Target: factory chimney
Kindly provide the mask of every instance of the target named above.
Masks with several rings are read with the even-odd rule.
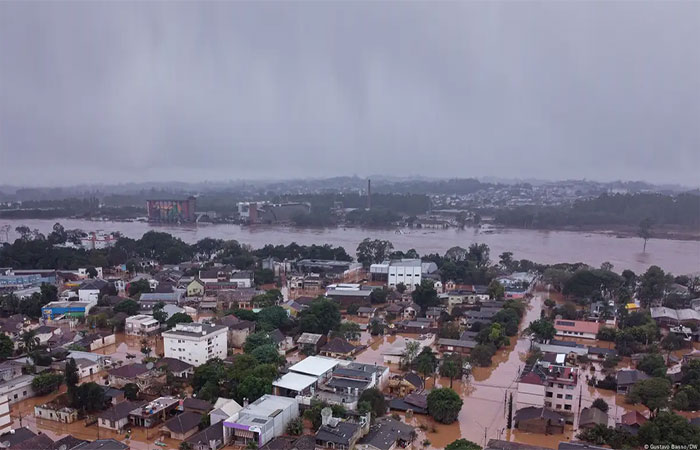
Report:
[[[372,180],[368,179],[367,186],[367,210],[371,210],[371,181]]]

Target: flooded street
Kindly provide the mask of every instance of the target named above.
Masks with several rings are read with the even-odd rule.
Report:
[[[189,243],[193,243],[206,237],[235,240],[259,248],[267,244],[330,244],[344,247],[349,254],[354,255],[358,243],[366,237],[390,240],[397,250],[415,249],[422,254],[437,252],[441,254],[453,246],[467,247],[473,243],[485,243],[490,246],[492,260],[505,251],[512,251],[515,259],[527,259],[541,263],[582,262],[595,266],[607,261],[611,262],[617,270],[630,269],[636,272],[644,271],[651,265],[657,265],[676,274],[700,272],[700,241],[690,241],[663,239],[649,239],[645,253],[642,252],[642,241],[637,238],[618,238],[609,234],[566,231],[547,231],[516,229],[500,229],[486,233],[473,228],[437,230],[422,230],[406,229],[399,233],[392,229],[333,228],[315,229],[264,226],[246,227],[230,224],[199,224],[195,226],[178,226],[156,225],[140,222],[118,222],[65,219],[48,220],[30,219],[8,220],[0,220],[0,225],[7,224],[11,226],[10,240],[16,239],[14,228],[22,224],[45,233],[50,232],[54,223],[59,222],[67,229],[118,231],[127,237],[140,238],[146,231],[155,230],[171,233]]]
[[[429,449],[441,449],[456,439],[465,438],[484,446],[489,439],[501,439],[552,448],[556,448],[560,441],[572,440],[578,432],[577,421],[572,425],[567,425],[564,434],[550,435],[525,433],[515,429],[508,430],[506,426],[508,397],[512,392],[514,400],[514,415],[517,398],[517,380],[525,364],[525,360],[530,347],[529,339],[521,337],[511,337],[511,345],[500,350],[494,355],[492,364],[489,368],[475,367],[469,380],[453,380],[453,389],[460,395],[464,402],[457,422],[447,425],[436,423],[428,416],[417,415],[405,421],[419,428],[419,444],[425,440],[430,441]],[[578,384],[576,388],[581,398],[581,409],[589,406],[597,398],[602,398],[610,405],[609,418],[609,425],[613,426],[625,412],[636,410],[648,415],[645,406],[625,404],[625,397],[614,392],[594,388],[587,385],[587,375],[594,373],[581,370]],[[386,336],[373,339],[372,344],[357,357],[357,362],[383,364],[382,351],[406,341],[404,336]],[[540,317],[544,299],[548,297],[547,292],[536,292],[534,298],[529,302],[527,310],[520,327],[521,330],[534,320]],[[437,386],[442,387],[450,387],[450,379],[437,377]],[[433,379],[428,379],[426,388],[431,389],[434,385]],[[624,367],[630,363],[628,359],[621,362],[620,367]],[[586,341],[585,345],[596,345],[601,344],[593,341]],[[597,374],[601,369],[600,364],[595,364]],[[398,367],[389,366],[393,372],[398,371]]]

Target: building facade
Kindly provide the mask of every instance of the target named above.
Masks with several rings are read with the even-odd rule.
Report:
[[[163,333],[165,357],[178,359],[194,366],[199,366],[214,358],[224,359],[227,355],[227,347],[228,327],[221,325],[213,325],[198,323],[180,323],[173,329]]]

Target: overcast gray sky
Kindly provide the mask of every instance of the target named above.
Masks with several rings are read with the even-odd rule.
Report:
[[[85,182],[221,180],[247,178],[385,174],[400,175],[620,179],[700,185],[700,2],[418,2],[404,3],[340,2],[242,3],[12,2],[0,1],[0,184],[71,184]]]

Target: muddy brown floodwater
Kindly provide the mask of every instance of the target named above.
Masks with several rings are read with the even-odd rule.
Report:
[[[511,392],[516,403],[517,380],[525,364],[525,360],[530,347],[530,340],[523,337],[513,337],[509,346],[498,351],[489,368],[475,367],[471,378],[453,381],[453,388],[462,398],[464,402],[457,422],[447,425],[437,423],[428,416],[417,415],[404,421],[420,428],[416,448],[441,449],[456,439],[465,438],[484,446],[489,439],[501,439],[556,449],[559,442],[574,439],[577,432],[577,422],[566,426],[565,433],[560,435],[532,434],[506,428],[508,396]],[[624,397],[613,392],[591,387],[586,384],[586,376],[594,372],[582,371],[577,389],[581,397],[581,408],[587,407],[597,398],[603,398],[610,406],[610,427],[628,411],[636,410],[648,415],[645,406],[626,404]],[[405,341],[405,337],[399,335],[376,338],[362,336],[372,344],[356,358],[358,362],[383,364],[382,351]],[[537,292],[530,301],[520,326],[521,330],[534,320],[540,317],[544,299],[548,298],[547,292]],[[450,387],[450,379],[437,377],[437,387]],[[431,389],[434,385],[433,379],[428,379],[426,388]],[[601,342],[586,341],[585,345],[601,345]],[[629,360],[623,360],[621,367],[629,365]],[[391,372],[398,372],[398,367],[390,366]],[[603,370],[597,363],[595,374]],[[429,445],[422,447],[423,441],[430,441]]]

